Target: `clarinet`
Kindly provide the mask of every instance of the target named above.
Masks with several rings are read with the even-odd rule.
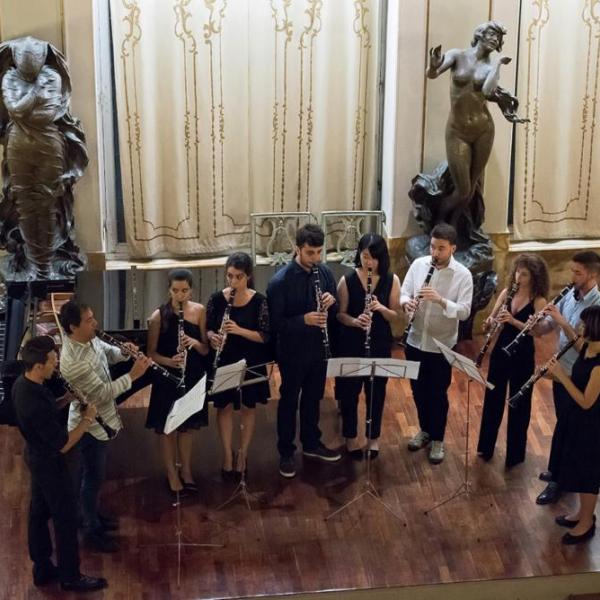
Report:
[[[79,402],[81,410],[85,410],[88,404],[85,399],[85,398],[81,392],[73,386],[61,375],[57,371],[55,374],[59,381],[70,394],[74,396],[77,402]],[[108,425],[101,416],[97,414],[95,418],[96,421],[105,432],[109,439],[115,438],[118,432]]]
[[[96,330],[96,336],[103,341],[120,349],[123,355],[133,358],[135,360],[144,356],[144,354],[140,351],[136,351],[130,348],[120,341],[101,330]],[[168,379],[173,383],[180,387],[182,383],[181,379],[167,370],[167,369],[152,361],[151,368],[162,376]]]
[[[576,344],[580,336],[576,335],[577,336],[560,348],[559,351],[554,354],[549,361],[542,366],[538,371],[531,376],[519,390],[519,391],[507,400],[510,407],[514,408],[517,406],[518,402],[531,387],[548,372],[550,360],[559,359]]]
[[[367,278],[366,287],[365,302],[364,313],[368,315],[371,320],[372,317],[372,312],[369,307],[372,301],[373,296],[372,291],[372,270],[370,267],[367,271]],[[367,358],[371,356],[371,321],[365,330],[365,339],[364,343],[365,351],[365,355]]]
[[[512,356],[517,346],[531,330],[532,331],[535,327],[546,315],[545,311],[541,310],[532,317],[531,319],[519,333],[508,345],[503,348],[503,350],[508,356]],[[551,302],[552,306],[558,304],[573,287],[572,283],[564,287],[559,293]]]
[[[178,321],[178,340],[177,353],[183,355],[183,361],[181,367],[180,366],[181,372],[181,382],[180,387],[185,387],[185,376],[187,361],[187,355],[188,351],[184,344],[183,339],[184,334],[185,336],[184,325],[184,317],[183,302],[179,302]]]
[[[413,312],[409,319],[408,323],[398,344],[406,348],[407,343],[407,339],[412,329],[414,321],[420,305],[421,297],[417,295],[416,300],[417,303]],[[432,257],[430,266],[422,287],[427,286],[430,282],[435,271],[436,261],[434,257]]]
[[[221,336],[221,342],[218,348],[217,348],[213,362],[213,371],[217,370],[219,363],[221,354],[226,342],[227,338],[227,332],[225,331],[225,327],[226,323],[230,320],[230,316],[235,296],[235,290],[236,289],[232,288],[230,294],[227,304],[225,308],[221,323],[218,334]]]
[[[496,318],[488,333],[487,333],[485,341],[479,353],[475,363],[477,368],[480,368],[486,354],[492,341],[496,335],[502,329],[502,324]],[[505,301],[500,308],[498,312],[505,310],[511,305],[512,300],[518,289],[519,285],[517,282],[513,282],[512,286],[507,294]]]
[[[314,264],[312,268],[313,282],[315,292],[317,308],[318,312],[326,313],[328,311],[323,307],[322,298],[322,292],[320,284],[318,265]],[[331,352],[327,322],[326,322],[324,327],[321,328],[324,348],[325,360],[328,360],[332,357]]]

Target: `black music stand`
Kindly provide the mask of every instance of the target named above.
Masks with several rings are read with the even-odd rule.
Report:
[[[488,388],[493,389],[494,385],[488,382],[483,376],[477,367],[474,361],[469,358],[454,351],[434,338],[434,342],[452,368],[464,373],[467,377],[467,402],[466,425],[465,446],[464,477],[462,482],[455,491],[447,498],[424,511],[425,516],[439,507],[464,494],[469,497],[471,491],[469,453],[470,417],[470,396],[471,382],[475,381]]]
[[[337,358],[328,360],[327,376],[332,377],[369,377],[370,383],[371,402],[369,406],[367,418],[367,438],[371,440],[373,395],[375,377],[402,378],[417,379],[420,363],[412,361],[388,358]],[[393,516],[399,520],[403,520],[382,498],[372,482],[371,475],[371,454],[367,449],[367,455],[365,476],[359,489],[353,498],[324,518],[328,520],[340,513],[365,496],[373,498]]]
[[[175,402],[168,415],[165,426],[165,433],[171,433],[189,417],[196,406],[193,406],[197,396],[201,401],[195,412],[202,410],[203,405],[206,400],[206,382],[207,378],[205,374],[202,379],[189,391]],[[176,510],[175,542],[165,543],[156,545],[163,546],[173,546],[177,547],[177,586],[180,587],[181,575],[181,556],[183,547],[195,547],[222,548],[223,544],[200,543],[184,541],[181,513],[181,501],[180,490],[177,490],[175,501],[172,505]],[[178,443],[175,446],[175,462],[177,469],[181,466],[178,447]],[[183,404],[177,404],[183,401]]]
[[[251,385],[270,380],[272,373],[273,362],[272,361],[248,367],[244,358],[236,363],[217,368],[214,375],[213,384],[211,389],[208,395],[213,395],[231,389],[237,389],[240,396],[240,405],[242,400],[242,388],[246,386]],[[229,498],[215,509],[220,510],[227,506],[240,496],[242,497],[248,510],[252,510],[250,501],[254,500],[259,503],[264,503],[264,500],[255,493],[249,492],[245,474],[246,468],[241,474],[241,479],[237,486]],[[271,369],[265,375],[257,370],[262,367],[267,367],[271,365]],[[247,374],[251,375],[252,379],[246,379]]]

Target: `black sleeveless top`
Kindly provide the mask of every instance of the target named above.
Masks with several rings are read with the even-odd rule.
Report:
[[[155,429],[156,433],[163,433],[166,419],[174,401],[181,397],[195,385],[202,377],[206,371],[206,358],[193,349],[188,349],[185,374],[185,387],[178,388],[168,379],[157,373],[153,373],[153,380],[146,422],[146,427]],[[161,313],[161,329],[157,344],[157,352],[164,356],[171,357],[176,354],[179,343],[178,333],[179,325],[178,315],[171,312],[166,323],[162,322],[163,317]],[[186,422],[177,431],[186,431],[191,428],[197,428],[208,425],[208,404],[206,401],[202,410],[188,418]],[[184,320],[183,326],[185,334],[201,341],[201,333],[199,324]],[[166,367],[168,371],[178,376],[181,374],[180,370]]]
[[[371,355],[375,357],[390,357],[393,340],[391,326],[378,311],[372,314],[371,337]],[[360,328],[340,325],[337,356],[356,357],[365,356],[365,331]],[[357,271],[353,270],[350,274],[344,276],[348,292],[348,306],[347,313],[353,317],[357,317],[364,312],[366,292],[358,276]],[[388,272],[385,276],[381,277],[372,292],[383,306],[390,307],[390,297],[393,284],[393,274]]]
[[[533,363],[535,350],[534,339],[531,335],[525,335],[518,344],[512,357],[516,362],[524,361],[528,364]],[[502,349],[510,343],[520,332],[518,328],[506,322],[498,336],[494,349],[493,354],[498,354],[500,351],[502,358],[508,358]],[[522,322],[526,322],[531,315],[535,314],[533,301],[530,301],[514,315],[514,318]],[[508,308],[509,312],[512,308],[509,304]]]

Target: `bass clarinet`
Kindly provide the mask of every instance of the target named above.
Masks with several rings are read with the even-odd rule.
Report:
[[[218,348],[217,348],[213,362],[213,371],[217,370],[219,363],[221,354],[226,342],[227,338],[227,332],[225,331],[225,327],[226,323],[230,320],[230,316],[235,296],[235,290],[236,289],[232,288],[230,294],[227,304],[225,308],[221,323],[218,334],[221,338],[221,342]]]
[[[81,411],[86,409],[88,403],[82,393],[68,382],[63,376],[56,372],[55,374],[58,380],[63,386],[75,399],[79,403]],[[114,429],[107,424],[101,416],[97,414],[95,420],[105,432],[108,438],[112,439],[116,437],[117,433]]]
[[[136,351],[129,347],[124,343],[103,331],[98,329],[96,332],[96,336],[103,341],[120,349],[124,356],[132,357],[135,360],[145,356],[140,350]],[[179,387],[184,383],[181,378],[168,371],[167,369],[152,361],[151,367],[155,372],[168,379]]]
[[[400,346],[406,347],[408,337],[412,329],[414,321],[416,317],[421,301],[421,297],[417,294],[416,301],[416,305],[410,317],[407,325],[399,342]],[[427,286],[430,282],[434,273],[436,264],[436,259],[432,257],[430,266],[423,284],[421,287]]]
[[[536,326],[541,320],[545,318],[546,314],[544,310],[541,310],[532,317],[530,319],[525,326],[513,340],[508,345],[503,348],[503,350],[508,356],[512,356],[517,346]],[[572,283],[564,287],[555,298],[551,301],[552,306],[558,304],[573,287]]]
[[[485,341],[478,355],[475,363],[477,368],[480,368],[484,358],[490,346],[492,341],[502,328],[502,323],[495,319],[486,336]],[[517,282],[513,282],[504,302],[499,309],[498,313],[508,309],[510,307],[512,300],[518,289],[519,285]]]
[[[553,355],[550,360],[538,369],[525,383],[519,390],[518,392],[508,399],[508,405],[514,408],[517,406],[518,402],[531,387],[548,372],[550,362],[554,359],[559,359],[576,344],[580,336],[576,334],[576,337],[568,342]]]
[[[365,302],[364,313],[371,319],[373,314],[370,308],[373,299],[372,288],[372,269],[368,267],[367,274]],[[365,350],[365,357],[369,358],[371,355],[371,321],[370,321],[365,331],[365,340],[364,344]]]
[[[327,313],[327,309],[323,307],[322,296],[322,292],[320,284],[318,265],[314,264],[312,268],[313,282],[315,292],[317,308],[317,312]],[[325,360],[329,360],[331,357],[331,352],[327,322],[326,322],[324,327],[321,327],[324,348]]]
[[[178,340],[177,353],[183,355],[183,360],[180,368],[181,370],[181,383],[180,387],[185,387],[185,377],[187,361],[187,353],[188,351],[184,343],[183,338],[185,336],[184,325],[184,317],[183,302],[179,302],[178,321]]]

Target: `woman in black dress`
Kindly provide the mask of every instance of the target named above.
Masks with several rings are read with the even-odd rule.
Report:
[[[378,234],[364,234],[359,241],[355,261],[355,270],[341,278],[337,288],[339,304],[338,319],[341,324],[338,333],[338,356],[361,357],[366,355],[365,338],[370,327],[370,356],[376,358],[390,358],[393,339],[390,323],[396,319],[400,311],[400,283],[398,277],[389,271],[390,266],[389,253],[385,240]],[[371,458],[377,458],[379,451],[378,440],[380,436],[387,378],[375,377],[372,397],[369,377],[336,378],[336,396],[339,400],[342,417],[343,435],[346,439],[346,448],[352,459],[361,460],[363,455],[357,436],[357,412],[359,395],[364,386],[367,403],[365,434],[368,439],[368,448]],[[371,290],[373,295],[370,305],[366,306],[367,281],[369,268],[372,273]],[[370,412],[372,417],[370,429],[368,421]]]
[[[169,274],[169,298],[167,302],[154,311],[148,322],[148,356],[174,374],[180,375],[185,361],[185,387],[177,388],[175,384],[163,377],[154,377],[146,423],[146,428],[153,428],[160,437],[161,452],[165,463],[169,486],[172,492],[197,492],[191,469],[192,430],[208,425],[208,412],[206,403],[201,411],[193,415],[174,432],[168,435],[163,434],[167,416],[174,402],[199,381],[206,371],[205,358],[209,350],[205,333],[205,310],[204,305],[191,301],[192,285],[192,273],[185,269],[174,269]],[[179,341],[179,310],[183,308],[183,328],[184,334]],[[176,461],[177,453],[181,464],[181,473],[177,472]],[[185,353],[179,351],[180,341],[186,349]]]
[[[207,333],[210,344],[215,351],[223,344],[218,363],[219,367],[245,359],[248,367],[264,364],[269,360],[268,343],[269,321],[266,297],[252,289],[253,264],[250,256],[242,252],[236,252],[229,257],[225,266],[226,277],[229,286],[211,296],[207,305]],[[212,399],[217,410],[217,420],[223,451],[222,476],[224,480],[231,481],[245,472],[248,450],[255,428],[255,407],[257,403],[266,403],[270,395],[269,383],[266,381],[242,387],[240,391],[233,389],[214,394]],[[241,435],[240,446],[235,464],[233,458],[233,411],[241,409]],[[223,325],[223,317],[233,289],[235,293],[229,318]],[[266,375],[266,367],[251,370]],[[251,379],[257,375],[248,373],[246,378]],[[225,342],[222,334],[226,335]]]
[[[565,441],[559,462],[558,483],[561,490],[579,494],[579,507],[568,514],[556,517],[556,524],[573,529],[562,537],[563,544],[576,544],[590,539],[595,533],[595,511],[600,485],[600,403],[598,399],[600,392],[600,306],[592,306],[583,310],[581,317],[584,341],[580,339],[576,346],[580,349],[580,353],[573,367],[570,378],[556,359],[552,359],[549,364],[549,373],[563,385],[571,397],[572,402],[566,409],[565,418],[559,422],[560,430],[554,435],[560,435]]]
[[[545,261],[541,258],[532,254],[521,254],[515,258],[507,283],[507,287],[502,290],[490,315],[486,320],[485,325],[487,330],[497,321],[503,325],[490,357],[488,380],[495,386],[493,390],[486,389],[477,451],[479,456],[488,461],[493,457],[498,431],[503,417],[508,387],[510,396],[514,395],[533,374],[535,367],[535,355],[534,340],[532,336],[528,336],[519,343],[514,354],[510,357],[503,351],[504,347],[511,342],[525,325],[529,317],[545,307],[549,284],[548,270]],[[505,467],[510,468],[525,460],[528,427],[530,422],[532,389],[530,388],[519,401],[515,407],[508,407],[507,440]],[[518,288],[511,301],[507,304],[509,289],[514,283],[518,284]]]

